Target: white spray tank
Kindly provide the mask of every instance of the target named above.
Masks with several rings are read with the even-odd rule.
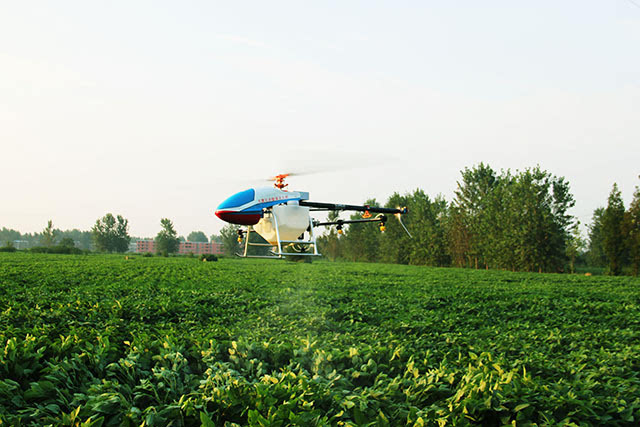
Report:
[[[272,245],[278,245],[278,236],[281,241],[296,241],[306,231],[310,224],[309,207],[299,206],[298,201],[294,200],[280,205],[273,206],[270,211],[265,212],[263,217],[258,223],[253,226],[253,229]]]

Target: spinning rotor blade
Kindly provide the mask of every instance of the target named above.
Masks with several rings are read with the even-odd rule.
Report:
[[[276,175],[266,179],[266,181],[277,181],[277,180],[286,178],[290,176],[297,176],[300,174],[294,173],[286,173],[282,174]]]
[[[319,169],[315,170],[310,170],[290,172],[277,175],[271,177],[266,179],[266,181],[275,181],[279,179],[282,179],[294,176],[296,177],[301,176],[305,176],[322,173],[328,173],[333,171],[330,169]]]

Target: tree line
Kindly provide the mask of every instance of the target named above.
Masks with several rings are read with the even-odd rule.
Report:
[[[54,228],[52,219],[48,221],[44,229],[39,233],[27,233],[23,234],[18,231],[4,227],[0,231],[0,242],[5,242],[4,250],[28,249],[35,252],[72,253],[95,251],[113,253],[123,253],[129,251],[129,245],[132,240],[155,240],[157,252],[166,255],[177,252],[181,241],[209,243],[209,239],[203,231],[193,231],[186,237],[178,236],[171,220],[163,217],[160,221],[161,229],[154,239],[141,239],[130,236],[128,220],[122,216],[108,213],[97,220],[90,231],[81,231],[77,229],[63,231],[59,229]],[[210,237],[212,242],[221,242],[221,237],[215,234]]]
[[[352,224],[342,230],[331,229],[317,239],[322,254],[332,260],[399,263],[404,264],[549,272],[574,272],[577,262],[600,268],[613,275],[628,273],[638,275],[640,267],[640,190],[637,186],[631,203],[626,210],[619,189],[615,183],[605,206],[597,208],[589,225],[588,242],[582,238],[577,219],[568,212],[576,204],[567,181],[537,167],[514,172],[509,170],[497,172],[488,165],[481,163],[462,172],[452,201],[448,202],[441,194],[432,199],[422,188],[404,196],[396,192],[384,203],[385,207],[408,207],[410,213],[402,218],[412,235],[411,239],[394,218],[388,218],[385,232],[381,233],[369,224]],[[98,219],[90,231],[54,229],[51,220],[41,233],[25,234],[3,228],[0,232],[0,241],[26,240],[47,248],[55,245],[107,252],[127,252],[130,240],[128,220],[121,216],[109,213]],[[207,237],[201,230],[190,233],[186,239],[178,235],[170,219],[161,218],[161,228],[155,238],[158,253],[167,254],[176,252],[180,241],[207,242]],[[239,250],[237,227],[228,223],[218,235],[211,235],[211,241],[222,243],[226,253],[233,254]],[[381,206],[377,200],[371,199],[364,202],[371,206]],[[329,220],[339,218],[339,212],[329,212]],[[360,219],[360,214],[353,214],[350,219]],[[252,238],[259,239],[257,233],[251,233]]]
[[[48,223],[43,232],[29,233],[22,233],[18,231],[4,227],[0,229],[0,244],[13,245],[16,241],[23,244],[24,247],[28,248],[58,244],[62,242],[73,242],[74,246],[82,250],[92,250],[93,247],[91,231],[83,231],[78,229],[64,230],[54,228],[52,223],[51,234],[43,234],[48,227]]]
[[[568,211],[576,204],[567,181],[537,167],[514,172],[508,170],[497,172],[488,165],[482,164],[462,170],[452,202],[447,202],[441,195],[431,198],[421,188],[403,196],[395,192],[384,204],[386,208],[408,206],[409,214],[401,217],[414,237],[407,236],[399,223],[392,218],[388,219],[385,232],[381,233],[369,224],[352,224],[340,234],[334,228],[318,240],[324,255],[331,259],[438,266],[447,266],[545,272],[573,272],[577,261],[587,262],[591,265],[606,267],[609,274],[621,274],[626,268],[634,274],[638,274],[640,192],[637,188],[629,210],[625,211],[619,191],[615,185],[607,207],[596,209],[587,246],[579,231],[579,222]],[[374,198],[364,202],[372,206],[381,206]],[[330,213],[330,219],[337,219],[338,212]],[[360,215],[354,214],[350,219],[358,219]]]

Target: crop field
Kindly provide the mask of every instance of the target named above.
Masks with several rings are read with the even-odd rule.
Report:
[[[639,279],[426,268],[394,265],[320,262],[305,264],[259,260],[223,259],[216,263],[187,258],[153,258],[93,255],[83,256],[17,254],[0,254],[0,425],[381,425],[625,425],[640,424],[640,286]]]

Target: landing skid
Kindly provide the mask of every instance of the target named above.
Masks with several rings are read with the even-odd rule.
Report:
[[[317,245],[313,221],[310,217],[308,230],[310,236],[309,240],[281,240],[278,227],[276,214],[272,218],[275,224],[277,244],[265,243],[254,243],[250,242],[250,236],[253,231],[251,225],[247,229],[243,254],[237,253],[236,256],[244,258],[255,258],[278,259],[294,256],[321,256],[317,249]],[[249,255],[249,246],[268,247],[273,248],[268,252],[272,255]],[[312,252],[284,252],[282,248],[293,244],[300,245],[306,250],[312,249]]]

